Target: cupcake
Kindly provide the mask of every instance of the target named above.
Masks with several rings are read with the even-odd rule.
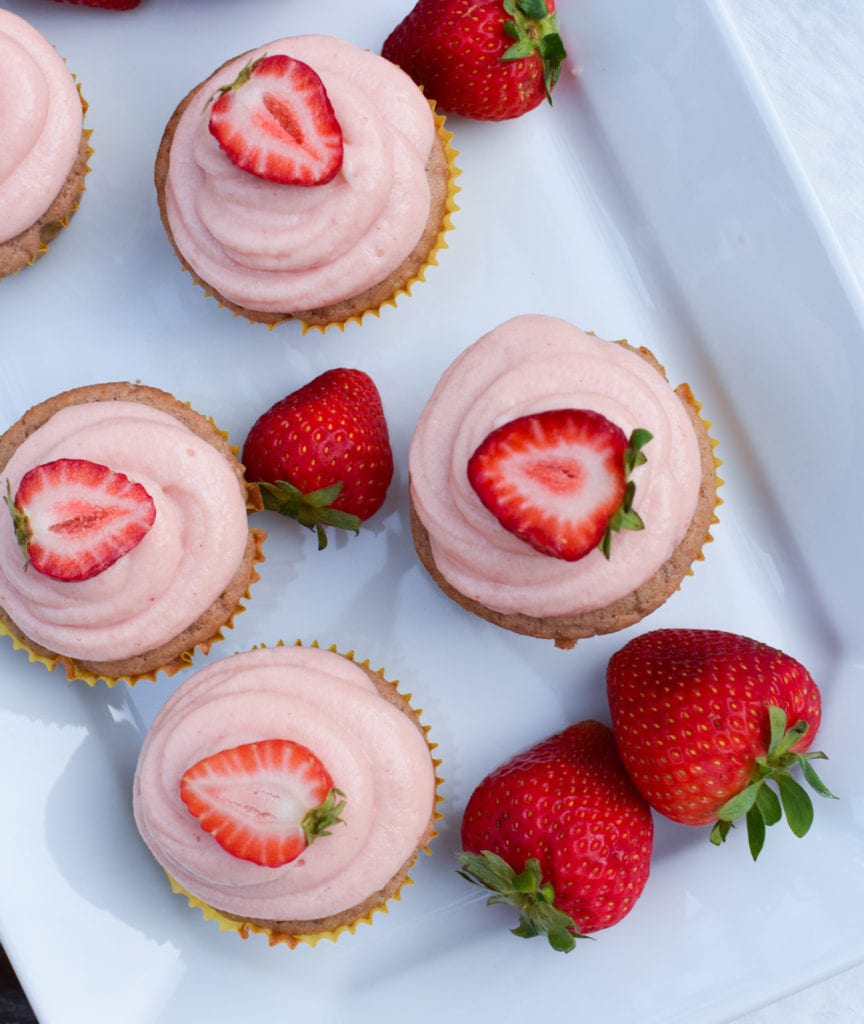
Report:
[[[167,125],[156,159],[155,182],[163,224],[180,262],[200,286],[238,316],[272,325],[294,318],[320,328],[360,319],[409,291],[443,246],[454,204],[456,170],[450,136],[419,89],[401,69],[373,53],[334,38],[316,35],[280,39],[228,61],[182,100]]]
[[[0,437],[0,480],[8,511],[0,517],[0,629],[50,668],[61,665],[69,678],[137,681],[187,666],[196,648],[206,651],[231,623],[257,574],[264,534],[248,527],[248,511],[260,507],[260,496],[245,484],[243,470],[225,437],[210,420],[164,391],[136,384],[119,382],[89,385],[64,392],[33,407]]]
[[[187,678],[158,713],[144,739],[134,779],[133,812],[141,836],[177,892],[228,931],[265,933],[272,944],[312,943],[353,931],[399,894],[419,851],[426,849],[435,832],[438,781],[425,725],[397,686],[349,654],[300,645],[253,649],[212,663]]]
[[[647,349],[603,340],[552,316],[522,315],[507,321],[467,348],[443,374],[418,421],[409,451],[410,511],[414,543],[421,562],[448,597],[481,617],[516,633],[555,640],[556,646],[569,649],[580,638],[616,631],[633,624],[660,606],[676,591],[709,540],[717,504],[718,460],[698,403],[685,383],[672,390],[659,363]]]
[[[90,153],[89,131],[82,126],[86,105],[67,66],[51,44],[28,22],[7,10],[0,10],[0,122],[3,126],[3,143],[0,149],[0,278],[18,271],[46,253],[49,244],[75,212],[84,189]]]

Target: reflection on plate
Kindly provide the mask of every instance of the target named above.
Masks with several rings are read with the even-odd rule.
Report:
[[[199,5],[147,0],[131,14],[106,14],[68,5],[6,0],[54,41],[85,88],[95,151],[83,207],[43,261],[0,286],[4,362],[0,406],[4,425],[50,393],[95,380],[136,379],[164,388],[214,416],[237,445],[261,409],[331,365],[357,365],[377,380],[391,427],[398,470],[387,504],[366,531],[316,551],[313,535],[270,520],[269,554],[249,607],[210,658],[258,643],[299,638],[352,647],[415,695],[443,759],[445,820],[431,857],[421,859],[402,900],[353,937],[292,952],[222,934],[175,898],[134,832],[128,794],[141,734],[178,678],[125,690],[74,686],[0,646],[0,760],[3,820],[17,838],[0,852],[0,933],[42,1022],[230,1020],[268,1013],[279,1003],[316,1020],[373,1020],[388,1005],[424,1021],[451,1019],[480,991],[496,1021],[573,1005],[605,1024],[716,1023],[864,957],[857,905],[864,848],[849,786],[854,724],[863,710],[855,583],[864,567],[832,512],[863,497],[851,460],[863,426],[854,383],[864,377],[864,336],[799,183],[786,165],[713,2],[650,6],[589,0],[561,15],[572,54],[551,107],[501,126],[450,120],[464,175],[451,246],[411,297],[363,324],[321,336],[290,325],[270,331],[234,318],[192,285],[171,254],[158,220],[151,178],[153,153],[176,101],[226,57],[280,35],[325,30],[375,49],[411,3],[384,1],[373,11],[335,0],[326,9],[267,0],[211,0],[203,33]],[[503,632],[462,612],[431,585],[413,555],[406,516],[406,455],[417,412],[453,356],[492,326],[520,312],[557,314],[601,335],[650,345],[675,380],[689,380],[714,425],[726,481],[715,541],[679,593],[642,626],[709,625],[746,633],[787,649],[811,668],[826,695],[821,745],[833,755],[824,777],[842,800],[818,807],[818,821],[805,841],[777,834],[754,866],[741,838],[716,851],[702,833],[659,822],[652,876],[640,903],[624,922],[564,957],[509,936],[510,916],[489,907],[454,872],[460,810],[477,780],[506,755],[578,717],[604,717],[603,673],[608,656],[633,632],[581,642],[572,653]],[[808,397],[806,424],[798,408],[803,387]]]

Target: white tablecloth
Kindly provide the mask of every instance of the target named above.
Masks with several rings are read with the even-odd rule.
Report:
[[[864,3],[860,0],[724,0],[733,21],[813,190],[862,290],[864,286]],[[739,1019],[735,1024],[857,1024],[864,1021],[864,964]],[[801,921],[801,941],[806,942],[807,922]]]

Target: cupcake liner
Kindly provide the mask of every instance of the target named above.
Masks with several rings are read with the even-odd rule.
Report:
[[[693,408],[704,427],[712,448],[715,471],[715,503],[714,508],[704,542],[698,553],[694,557],[693,561],[705,561],[704,546],[714,541],[709,528],[720,522],[717,510],[723,503],[723,499],[718,492],[725,482],[719,474],[720,468],[723,464],[723,460],[717,455],[716,450],[719,441],[711,435],[713,423],[702,415],[703,404],[696,399],[688,383],[681,383],[675,390],[684,401]],[[692,562],[685,575],[692,576],[694,572]]]
[[[301,333],[305,334],[311,330],[317,330],[323,333],[332,327],[344,332],[346,325],[353,322],[360,324],[368,316],[379,317],[382,309],[387,306],[395,307],[399,298],[404,295],[410,295],[413,287],[419,282],[425,282],[425,274],[429,267],[438,265],[438,254],[449,247],[445,236],[453,229],[452,215],[459,209],[455,197],[460,190],[457,180],[461,172],[455,161],[460,153],[452,146],[453,134],[445,125],[446,117],[436,111],[435,100],[428,100],[433,116],[437,133],[444,150],[448,171],[448,180],[444,214],[436,240],[418,271],[394,291],[393,294],[376,305],[340,320],[336,320],[323,324],[309,323],[303,320],[302,315],[297,317],[301,324]],[[271,330],[277,324],[267,324]]]
[[[421,852],[431,856],[430,843],[439,835],[434,823],[444,817],[439,808],[444,798],[440,791],[443,780],[438,773],[442,761],[433,755],[437,745],[428,738],[429,726],[421,721],[422,710],[414,708],[411,702],[411,695],[398,690],[398,681],[386,679],[383,668],[372,670],[368,659],[357,661],[353,649],[345,652],[339,650],[336,645],[329,645],[326,650],[338,654],[379,677],[382,683],[392,687],[410,709],[414,720],[422,732],[430,753],[434,772],[435,790],[431,827],[423,842],[400,870],[405,872],[394,891],[377,903],[364,909],[352,920],[329,929],[291,932],[277,929],[267,924],[222,911],[193,895],[166,870],[166,875],[173,892],[184,897],[190,908],[200,911],[205,921],[215,921],[222,932],[233,932],[244,940],[254,933],[266,936],[270,946],[285,945],[292,949],[303,943],[312,947],[322,940],[335,941],[346,933],[353,935],[361,924],[372,924],[374,916],[379,913],[388,913],[390,901],[400,901],[403,888],[415,884],[409,873]],[[318,641],[312,641],[305,647],[320,648]],[[301,640],[296,640],[292,646],[305,646]],[[264,649],[267,645],[259,644],[252,649]],[[278,641],[277,647],[285,646],[284,641]]]

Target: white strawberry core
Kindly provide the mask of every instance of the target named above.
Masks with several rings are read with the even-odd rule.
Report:
[[[4,126],[0,149],[0,242],[13,238],[38,220],[59,193],[75,161],[80,144],[83,118],[81,102],[72,75],[53,45],[21,17],[0,9],[0,125]]]

